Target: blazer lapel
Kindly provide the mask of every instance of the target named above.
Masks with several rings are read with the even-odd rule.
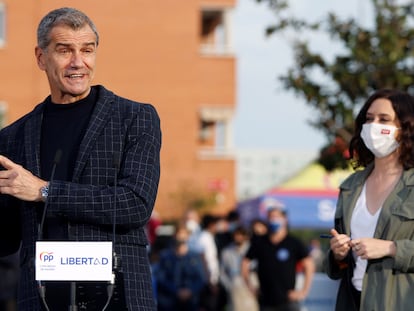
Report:
[[[40,150],[41,130],[42,114],[44,105],[39,105],[34,112],[34,116],[28,119],[25,125],[24,130],[24,136],[25,156],[24,154],[25,162],[25,168],[32,172],[35,175],[40,176]]]
[[[73,182],[78,182],[82,171],[86,164],[88,160],[91,151],[99,134],[101,133],[105,125],[109,121],[110,112],[112,108],[111,101],[112,97],[109,95],[113,93],[106,91],[102,86],[99,90],[98,100],[96,104],[84,137],[79,148],[77,159],[74,170],[73,178]]]
[[[351,190],[344,191],[343,200],[344,211],[343,212],[344,217],[343,222],[345,232],[342,233],[349,235],[350,235],[350,224],[352,213],[354,209],[357,200],[362,189],[363,188],[358,186],[358,187]]]
[[[376,229],[374,235],[375,238],[380,238],[387,239],[386,233],[390,230],[387,230],[392,214],[397,215],[409,219],[414,219],[413,202],[409,200],[411,191],[414,184],[413,173],[413,169],[408,171],[404,171],[402,178],[400,179],[395,188],[390,194],[384,203],[378,221]]]

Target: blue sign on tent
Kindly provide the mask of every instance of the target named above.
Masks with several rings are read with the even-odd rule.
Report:
[[[259,197],[240,203],[237,208],[241,218],[244,224],[248,224],[255,218],[265,219],[267,211],[269,200],[276,200],[285,206],[287,212],[290,228],[318,228],[325,229],[332,228],[334,224],[334,217],[336,206],[338,192],[333,190],[284,190],[275,190],[267,193]]]

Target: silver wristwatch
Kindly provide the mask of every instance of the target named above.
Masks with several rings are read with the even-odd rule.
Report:
[[[41,199],[44,203],[47,200],[49,191],[49,183],[46,184],[46,185],[40,188]]]

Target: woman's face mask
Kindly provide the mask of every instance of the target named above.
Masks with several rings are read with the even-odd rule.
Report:
[[[392,125],[385,125],[377,123],[367,123],[363,125],[361,133],[361,137],[364,142],[366,146],[377,158],[386,157],[397,149],[399,145],[395,138],[395,134],[398,128]]]

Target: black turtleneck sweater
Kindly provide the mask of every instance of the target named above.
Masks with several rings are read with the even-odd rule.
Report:
[[[71,181],[80,144],[84,136],[94,107],[97,99],[97,90],[91,87],[91,91],[87,97],[76,102],[68,104],[57,104],[52,102],[50,96],[47,98],[42,120],[40,152],[41,178],[50,181],[51,179],[65,181]],[[44,225],[43,232],[44,238],[52,240],[67,240],[67,227],[66,220],[61,218],[56,215],[52,215],[47,218]],[[56,153],[59,148],[62,152],[60,160],[56,167],[54,176],[51,176]]]
[[[50,180],[55,156],[58,149],[62,150],[62,155],[60,161],[57,165],[53,179],[67,181],[71,181],[80,144],[85,134],[97,97],[97,90],[91,87],[91,91],[87,97],[76,102],[68,104],[57,104],[52,102],[50,96],[46,99],[46,103],[43,115],[41,134],[41,148],[40,152],[41,166],[41,179]]]

